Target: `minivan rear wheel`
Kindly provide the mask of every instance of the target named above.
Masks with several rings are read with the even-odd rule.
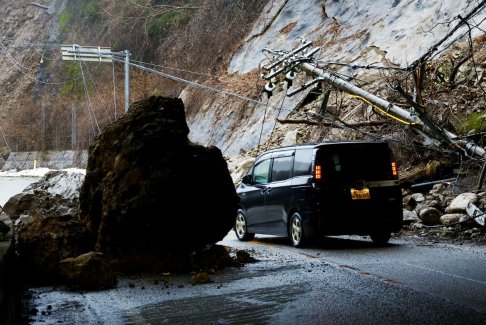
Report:
[[[238,211],[235,222],[235,228],[234,226],[235,233],[237,237],[240,241],[248,241],[253,239],[255,235],[254,233],[249,233],[247,230],[247,223],[246,218],[243,212],[242,211]]]
[[[376,231],[375,231],[370,234],[370,238],[372,239],[373,243],[379,246],[383,246],[383,245],[387,244],[391,236],[391,230],[387,229],[381,229]]]
[[[289,235],[291,240],[294,247],[303,247],[305,241],[302,219],[299,213],[295,212],[292,216],[290,220],[289,229]]]

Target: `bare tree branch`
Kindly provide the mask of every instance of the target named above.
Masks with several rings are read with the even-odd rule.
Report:
[[[282,124],[296,124],[317,125],[321,125],[325,126],[338,128],[342,128],[342,127],[334,123],[321,121],[321,122],[302,119],[278,119],[277,117],[276,121]],[[346,126],[353,127],[376,126],[384,125],[385,124],[390,123],[387,121],[364,121],[366,122],[348,123],[347,122]]]

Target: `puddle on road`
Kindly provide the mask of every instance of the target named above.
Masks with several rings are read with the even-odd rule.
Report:
[[[188,324],[259,324],[268,323],[274,314],[286,307],[286,304],[295,300],[298,296],[306,291],[303,287],[296,287],[292,285],[269,288],[265,288],[215,296],[203,296],[163,302],[136,309],[127,314],[123,319],[125,324],[160,324],[164,323],[173,324],[177,324],[181,323]]]

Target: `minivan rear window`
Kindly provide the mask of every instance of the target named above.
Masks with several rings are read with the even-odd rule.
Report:
[[[293,175],[294,177],[298,176],[311,175],[313,149],[311,148],[307,148],[305,149],[297,149],[295,153],[294,169],[294,173]]]
[[[322,173],[323,180],[356,180],[360,179],[369,181],[393,179],[391,164],[390,152],[387,145],[382,143],[376,144],[371,144],[350,144],[343,146],[324,146],[320,148],[317,153],[317,164],[321,165]]]

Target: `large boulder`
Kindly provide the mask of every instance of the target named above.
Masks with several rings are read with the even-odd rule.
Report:
[[[80,193],[80,215],[96,238],[96,250],[121,265],[137,265],[141,267],[165,256],[178,252],[185,253],[201,249],[222,239],[232,227],[237,209],[238,198],[225,160],[217,147],[205,147],[191,143],[188,139],[189,130],[185,118],[184,106],[181,100],[161,97],[152,97],[133,104],[127,114],[106,128],[104,132],[95,139],[90,147],[86,177]]]

